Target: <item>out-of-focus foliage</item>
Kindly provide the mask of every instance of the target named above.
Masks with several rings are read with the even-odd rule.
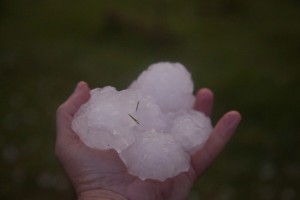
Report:
[[[208,87],[215,91],[214,123],[226,110],[237,109],[243,114],[243,121],[236,134],[224,152],[214,164],[199,180],[192,191],[190,199],[226,200],[231,199],[272,199],[291,200],[300,198],[299,128],[300,76],[300,2],[295,0],[204,0],[200,1],[166,0],[139,1],[135,0],[117,1],[104,1],[88,0],[82,1],[26,0],[0,0],[0,168],[0,199],[74,199],[74,194],[62,170],[53,153],[55,134],[55,111],[57,106],[65,100],[79,80],[86,80],[92,88],[112,85],[122,90],[148,65],[154,62],[167,60],[182,62],[191,72],[195,82],[195,88]]]

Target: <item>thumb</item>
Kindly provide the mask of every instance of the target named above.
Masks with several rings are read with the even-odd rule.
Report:
[[[56,116],[57,124],[57,132],[58,134],[65,131],[62,130],[70,129],[71,127],[71,122],[75,113],[77,112],[81,105],[85,103],[90,97],[90,90],[87,83],[86,83],[82,81],[77,84],[77,85],[74,91],[68,99],[62,104],[61,104],[57,110]]]

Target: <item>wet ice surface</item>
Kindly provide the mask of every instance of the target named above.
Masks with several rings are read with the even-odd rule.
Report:
[[[207,139],[212,129],[210,119],[200,112],[193,110],[193,106],[195,99],[193,95],[193,84],[190,73],[186,70],[184,66],[178,63],[172,63],[165,62],[152,65],[139,76],[126,90],[118,91],[113,87],[109,86],[92,90],[90,100],[81,107],[74,117],[72,124],[72,128],[86,145],[92,148],[105,150],[108,149],[114,149],[118,152],[121,159],[127,167],[129,173],[138,177],[143,180],[148,179],[153,179],[163,181],[166,179],[177,175],[188,170],[190,166],[190,155],[200,148]]]

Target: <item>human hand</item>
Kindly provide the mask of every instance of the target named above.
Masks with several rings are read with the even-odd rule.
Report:
[[[178,200],[185,199],[188,195],[192,186],[200,174],[213,162],[216,157],[222,150],[234,132],[241,118],[240,114],[235,111],[231,111],[225,114],[218,122],[209,138],[203,147],[194,154],[191,158],[191,166],[189,170],[163,182],[152,180],[143,181],[138,178],[128,173],[126,167],[120,159],[117,153],[113,150],[97,150],[87,147],[79,138],[75,132],[71,129],[71,125],[73,117],[81,105],[85,103],[90,97],[90,89],[86,83],[80,82],[73,93],[57,110],[57,134],[55,150],[56,154],[69,178],[80,200],[98,199],[125,199],[138,200],[167,199]],[[211,112],[213,101],[213,93],[208,89],[202,89],[197,92],[196,98],[195,109],[205,113],[208,117]]]

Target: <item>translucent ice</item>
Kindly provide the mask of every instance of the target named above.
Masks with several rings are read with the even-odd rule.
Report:
[[[179,63],[173,63],[163,62],[161,63],[153,64],[145,71],[140,75],[136,81],[132,83],[131,88],[139,89],[144,95],[148,95],[153,97],[162,110],[167,111],[175,111],[179,109],[188,109],[192,107],[194,102],[193,89],[193,84],[190,73],[186,70],[184,66]]]
[[[187,171],[189,167],[190,156],[175,142],[171,135],[166,134],[157,132],[153,129],[149,131],[142,133],[138,136],[136,141],[129,147],[120,154],[121,158],[127,166],[129,172],[139,177],[143,180],[148,179],[154,179],[162,181],[177,174],[181,171]]]
[[[190,73],[186,70],[184,66],[178,63],[172,63],[164,62],[152,65],[139,76],[137,80],[133,82],[129,88],[125,90],[119,91],[110,86],[102,88],[97,88],[91,91],[91,97],[88,102],[81,106],[81,107],[74,117],[72,124],[72,128],[86,145],[92,148],[105,150],[108,149],[115,149],[131,174],[137,176],[143,180],[148,179],[153,179],[163,181],[180,173],[188,170],[190,165],[190,155],[200,148],[207,139],[212,129],[210,119],[203,114],[193,109],[195,98],[193,94],[193,84]]]

